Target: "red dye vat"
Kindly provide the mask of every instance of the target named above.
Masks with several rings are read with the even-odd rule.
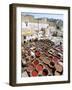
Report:
[[[57,57],[53,57],[53,59],[51,59],[55,62],[58,62],[58,58]]]
[[[32,72],[32,76],[38,76],[38,71],[37,70],[33,70]]]
[[[36,68],[37,68],[38,71],[42,71],[43,69],[43,65],[39,64],[38,64]]]
[[[38,65],[39,63],[39,61],[37,60],[35,61],[34,62],[34,66]]]
[[[35,55],[36,57],[40,57],[40,52],[39,51],[35,51]]]

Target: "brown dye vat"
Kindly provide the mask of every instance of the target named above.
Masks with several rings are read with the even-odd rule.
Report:
[[[50,62],[50,65],[53,66],[56,64],[54,62]]]
[[[46,64],[49,64],[51,62],[42,55],[38,58],[41,60]]]
[[[48,74],[48,70],[47,69],[43,69],[42,74],[45,76],[49,75]]]
[[[48,64],[50,69],[53,69],[55,67],[55,63],[51,61],[49,64]]]
[[[56,71],[61,72],[62,72],[63,68],[64,67],[59,64],[55,64]]]

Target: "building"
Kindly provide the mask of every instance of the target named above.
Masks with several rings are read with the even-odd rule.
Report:
[[[54,34],[54,33],[59,35],[62,36],[62,32],[59,30],[57,30],[57,27],[55,22],[54,21],[50,21],[46,18],[34,18],[34,16],[30,15],[22,15],[21,19],[22,21],[22,43],[24,43],[24,41],[26,41],[33,40],[37,38],[38,40],[43,39],[48,39],[52,40],[53,38],[54,37],[55,39],[57,38],[52,35]],[[25,36],[25,39],[24,38]]]

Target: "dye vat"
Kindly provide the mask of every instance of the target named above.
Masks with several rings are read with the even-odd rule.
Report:
[[[37,70],[33,70],[32,72],[32,76],[38,76],[38,71]]]
[[[43,65],[42,64],[38,64],[36,68],[38,71],[38,72],[43,70]]]
[[[47,69],[43,69],[42,74],[44,75],[42,76],[47,76],[48,74],[48,70]]]
[[[40,57],[40,52],[39,51],[35,51],[35,55],[36,57]]]
[[[33,63],[35,67],[39,64],[39,61],[37,60],[36,59]]]

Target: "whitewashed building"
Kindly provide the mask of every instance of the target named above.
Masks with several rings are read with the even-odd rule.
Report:
[[[24,40],[23,42],[24,38],[23,37],[26,36],[25,42],[26,41],[27,41],[31,39],[35,39],[38,38],[38,40],[45,38],[43,37],[42,36],[43,32],[42,29],[46,30],[45,31],[45,36],[47,36],[47,31],[48,33],[47,29],[48,31],[47,27],[49,26],[49,23],[46,18],[44,19],[45,18],[41,19],[43,18],[37,19],[30,15],[25,15],[27,16],[22,16],[22,42],[23,44]]]
[[[38,40],[43,39],[49,39],[56,43],[56,44],[60,41],[62,41],[62,39],[63,38],[59,37],[60,36],[64,33],[60,30],[57,30],[56,25],[56,23],[48,21],[48,19],[46,18],[34,18],[34,16],[30,15],[22,15],[22,43],[25,41],[33,40],[37,38]],[[53,35],[53,33],[57,32],[58,37],[51,36]],[[25,40],[24,37],[24,36],[26,36]]]

